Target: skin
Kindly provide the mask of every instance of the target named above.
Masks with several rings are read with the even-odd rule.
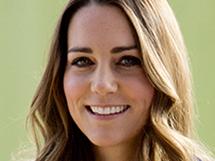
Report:
[[[69,110],[72,118],[81,130],[93,144],[96,156],[96,160],[111,161],[115,160],[124,161],[132,158],[136,149],[138,141],[142,132],[147,119],[150,106],[154,93],[154,89],[147,78],[141,64],[143,64],[140,52],[137,47],[134,36],[134,32],[125,15],[119,8],[112,6],[100,6],[95,4],[91,4],[78,10],[71,20],[68,30],[68,48],[67,65],[64,77],[64,90]],[[113,117],[103,117],[95,116],[87,110],[86,105],[96,105],[102,107],[120,105],[129,105],[129,109],[122,113]]]

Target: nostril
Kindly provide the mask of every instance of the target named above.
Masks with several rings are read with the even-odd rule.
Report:
[[[101,82],[96,82],[95,84],[95,82],[91,84],[91,91],[97,93],[101,95],[105,95],[109,93],[115,93],[117,91],[118,87],[117,83],[115,82],[110,82],[105,81]]]

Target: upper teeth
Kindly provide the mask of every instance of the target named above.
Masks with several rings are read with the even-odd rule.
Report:
[[[119,113],[126,109],[128,107],[126,106],[117,106],[105,107],[91,106],[90,107],[91,109],[94,113],[99,114],[106,115]]]

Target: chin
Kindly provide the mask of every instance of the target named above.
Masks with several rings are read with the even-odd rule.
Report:
[[[107,147],[116,145],[118,142],[115,140],[108,139],[104,138],[92,138],[94,139],[90,139],[90,142],[94,145],[100,147]]]
[[[129,142],[129,139],[125,138],[122,136],[118,136],[115,134],[116,135],[106,136],[108,135],[98,136],[88,137],[88,138],[93,145],[100,147],[109,147],[119,145],[123,143]]]

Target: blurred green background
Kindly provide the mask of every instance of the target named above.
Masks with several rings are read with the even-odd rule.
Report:
[[[50,42],[58,17],[67,1],[63,0],[0,0],[0,89],[0,161],[9,161],[12,153],[16,152],[18,148],[22,147],[28,143],[28,137],[25,128],[25,120],[31,101],[40,78],[45,64]],[[198,108],[198,116],[197,129],[201,139],[205,142],[214,153],[215,151],[215,80],[215,52],[215,12],[214,8],[215,4],[215,0],[169,0],[181,27],[188,50],[191,57],[192,69],[194,80],[194,86],[196,98],[196,104]]]

